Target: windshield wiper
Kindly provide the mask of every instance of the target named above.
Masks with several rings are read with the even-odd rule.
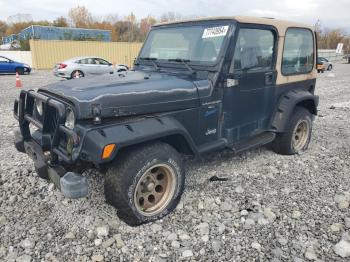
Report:
[[[157,59],[158,58],[146,57],[139,57],[138,59],[142,60],[149,61],[152,63],[156,70],[160,70],[160,69],[159,65],[155,62]]]
[[[188,59],[176,58],[174,59],[168,59],[168,61],[178,62],[184,64],[187,69],[192,73],[190,74],[194,74],[196,72],[193,69],[188,63],[192,61]]]

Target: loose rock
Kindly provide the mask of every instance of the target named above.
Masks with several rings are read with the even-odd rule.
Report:
[[[182,252],[182,257],[187,258],[188,257],[192,257],[193,255],[193,254],[192,250],[186,250]]]
[[[350,257],[350,242],[343,240],[342,240],[336,244],[333,249],[336,254],[343,258]]]
[[[238,185],[235,189],[235,192],[238,194],[242,194],[244,191],[243,187],[239,185],[239,187]]]
[[[102,225],[104,226],[100,226],[96,228],[96,232],[98,237],[104,237],[108,236],[109,232],[109,226],[107,225]]]
[[[294,210],[292,214],[292,218],[297,219],[299,219],[301,215],[301,212],[297,210]]]
[[[23,255],[19,257],[16,259],[16,262],[31,262],[32,260],[31,256],[29,255]]]
[[[214,252],[216,252],[220,251],[221,247],[222,244],[220,240],[213,240],[212,243],[212,248]]]
[[[257,242],[253,242],[251,245],[252,248],[255,249],[260,252],[261,250],[261,245]]]
[[[309,260],[317,260],[317,256],[313,248],[314,247],[308,247],[305,253],[305,258],[307,258]]]
[[[103,255],[97,254],[99,255],[93,255],[91,258],[92,261],[100,262],[104,260],[104,259]]]

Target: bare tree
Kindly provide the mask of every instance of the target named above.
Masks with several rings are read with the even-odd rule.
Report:
[[[66,18],[62,16],[60,17],[59,17],[54,20],[52,25],[54,26],[61,27],[68,27],[68,22]]]
[[[148,17],[142,19],[141,18],[139,27],[140,29],[140,36],[139,34],[138,40],[143,41],[146,37],[149,31],[154,24],[156,24],[157,20],[153,17],[152,16],[148,16]]]
[[[315,30],[317,34],[318,46],[319,49],[336,49],[338,43],[343,43],[344,45],[345,52],[349,52],[350,50],[346,50],[349,49],[350,41],[350,36],[348,35],[347,34],[345,30],[340,28],[335,29],[331,29],[323,27],[321,21],[320,22],[319,18],[315,24]]]
[[[89,28],[91,24],[93,21],[91,13],[88,10],[85,6],[79,6],[78,4],[78,6],[69,10],[68,16],[70,20],[71,25],[75,27],[78,27]]]
[[[8,25],[6,23],[6,22],[0,20],[0,38],[4,37],[5,35],[6,29],[7,31]],[[1,44],[1,40],[0,42]]]
[[[169,12],[162,14],[159,20],[161,21],[159,22],[168,22],[177,21],[183,19],[183,15],[182,17],[180,14],[173,12]]]
[[[104,17],[103,21],[111,24],[115,24],[116,22],[120,21],[120,18],[118,14],[116,13],[114,14],[109,14]]]

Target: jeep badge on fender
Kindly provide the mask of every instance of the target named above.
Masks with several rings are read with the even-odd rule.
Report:
[[[317,56],[315,34],[311,26],[273,19],[245,17],[199,19],[190,21],[164,23],[153,26],[135,62],[133,70],[123,75],[107,75],[61,82],[40,88],[35,92],[22,90],[14,105],[14,114],[19,123],[19,128],[15,133],[15,145],[18,151],[28,154],[33,159],[36,171],[39,177],[53,181],[65,197],[73,198],[85,197],[88,193],[88,177],[81,175],[86,169],[97,168],[105,175],[105,199],[118,210],[118,216],[129,225],[137,225],[159,219],[173,211],[180,200],[185,184],[185,170],[182,155],[198,156],[214,150],[229,148],[238,153],[248,149],[270,143],[276,153],[291,155],[306,150],[310,142],[313,120],[317,113],[318,97],[314,95],[317,71],[316,66]]]

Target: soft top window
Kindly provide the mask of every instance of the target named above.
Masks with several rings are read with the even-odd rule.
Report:
[[[308,29],[298,28],[291,28],[287,30],[285,38],[282,66],[282,74],[284,75],[305,74],[311,72],[313,68],[314,62],[314,40],[313,36],[312,31]]]
[[[275,41],[273,32],[271,30],[263,29],[244,28],[240,29],[235,49],[234,56],[233,64],[231,66],[231,70],[267,70],[272,68],[273,61],[273,57],[274,43]]]

